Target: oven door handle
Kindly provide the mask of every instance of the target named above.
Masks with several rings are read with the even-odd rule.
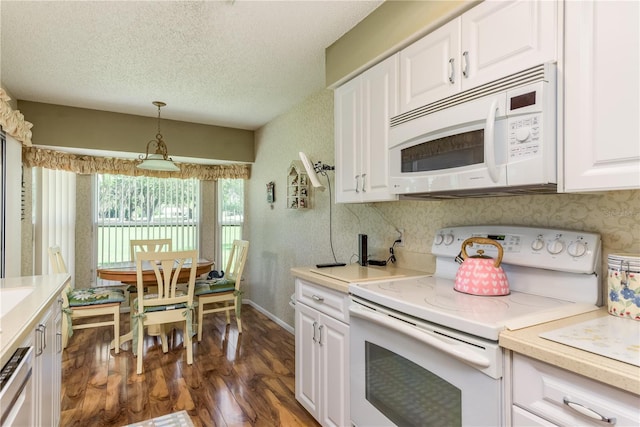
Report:
[[[351,305],[348,310],[352,316],[358,317],[388,328],[400,333],[411,337],[427,345],[437,349],[457,359],[480,368],[487,368],[491,365],[489,359],[465,348],[460,344],[455,344],[445,341],[439,337],[435,336],[430,332],[416,327],[404,322],[398,321],[390,317],[362,307]]]

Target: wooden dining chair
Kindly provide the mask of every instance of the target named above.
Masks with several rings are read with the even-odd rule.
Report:
[[[172,251],[172,238],[163,238],[161,239],[130,239],[130,261],[135,262],[135,257],[137,252],[149,252]],[[134,299],[137,292],[136,286],[129,286],[126,290],[126,298],[130,308]]]
[[[239,333],[242,333],[241,313],[242,297],[241,283],[242,275],[247,257],[249,245],[249,241],[243,240],[234,240],[225,271],[224,278],[198,281],[196,285],[195,296],[196,294],[198,305],[198,342],[202,339],[203,318],[205,314],[215,313],[224,311],[226,315],[227,324],[230,324],[230,312],[234,309]],[[210,308],[204,309],[207,304]]]
[[[172,238],[164,238],[162,239],[134,239],[130,240],[130,260],[135,262],[135,256],[137,252],[151,252],[168,251],[172,251]]]
[[[62,311],[66,315],[62,316],[62,345],[65,349],[74,330],[109,326],[113,327],[114,340],[116,353],[120,352],[120,307],[125,298],[124,294],[121,290],[108,287],[94,287],[78,289],[72,288],[70,282],[61,293],[63,301]],[[59,246],[55,246],[48,249],[50,262],[54,273],[68,273],[66,265]],[[79,324],[73,322],[76,320],[105,315],[113,316],[107,321],[99,321]]]
[[[132,317],[133,349],[137,357],[137,373],[141,374],[143,370],[143,356],[144,328],[153,325],[158,325],[162,329],[163,353],[167,351],[165,325],[184,324],[183,332],[184,342],[187,353],[187,364],[191,365],[193,361],[192,339],[194,290],[197,270],[198,254],[196,250],[186,251],[152,252],[137,252],[136,257],[137,283],[138,297],[134,300]],[[145,286],[143,272],[145,268],[152,268],[156,278],[157,294],[145,293]],[[190,270],[186,291],[177,288],[179,274],[182,269]]]

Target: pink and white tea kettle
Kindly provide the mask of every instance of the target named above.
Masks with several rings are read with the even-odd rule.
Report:
[[[491,239],[479,237],[471,237],[463,242],[461,250],[463,261],[456,274],[454,288],[457,291],[473,295],[490,296],[497,296],[506,295],[510,293],[508,281],[505,272],[500,266],[503,256],[503,249],[501,245],[495,241]],[[477,250],[477,255],[467,256],[466,247],[474,243],[495,245],[498,249],[498,255],[495,260],[490,257],[485,255],[482,249]]]

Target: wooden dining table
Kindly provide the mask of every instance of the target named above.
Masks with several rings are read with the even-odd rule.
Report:
[[[132,261],[124,262],[108,264],[97,269],[97,273],[98,277],[104,280],[121,282],[126,285],[137,286],[137,272],[136,263]],[[155,273],[150,264],[145,265],[143,262],[143,284],[150,286],[157,284]],[[199,259],[196,269],[196,275],[198,276],[209,273],[214,265],[214,261],[203,259]],[[190,264],[185,263],[179,274],[179,281],[188,281],[190,273]],[[133,331],[130,331],[125,334],[120,336],[120,345],[125,342],[133,340]],[[153,327],[147,332],[151,335],[160,335],[160,329]],[[115,339],[111,344],[111,349],[115,348]],[[130,309],[132,314],[132,307]]]
[[[115,281],[130,285],[137,285],[137,273],[135,261],[124,262],[114,263],[104,265],[97,269],[97,276],[104,280]],[[150,264],[145,265],[143,262],[143,281],[145,285],[151,285],[156,283],[156,279],[155,274]],[[210,272],[214,262],[206,259],[199,259],[197,264],[196,275],[199,276]],[[190,273],[190,264],[186,264],[181,270],[179,276],[179,280],[187,281]]]

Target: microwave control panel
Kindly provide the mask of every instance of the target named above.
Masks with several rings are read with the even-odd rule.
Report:
[[[542,113],[535,113],[509,118],[507,124],[508,129],[509,157],[510,160],[517,160],[521,158],[533,157],[539,154],[542,140]]]

